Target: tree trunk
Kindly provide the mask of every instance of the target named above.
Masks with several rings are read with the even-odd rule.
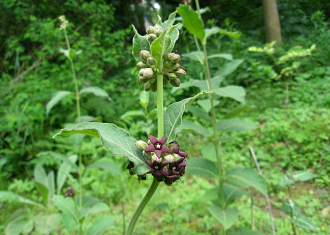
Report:
[[[265,31],[266,41],[268,43],[274,41],[279,41],[279,46],[283,45],[282,44],[282,41],[280,23],[278,11],[277,4],[276,0],[262,0],[264,16]]]

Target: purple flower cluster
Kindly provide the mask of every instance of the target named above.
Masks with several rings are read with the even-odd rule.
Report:
[[[145,142],[140,141],[136,142],[136,146],[140,149],[144,149],[143,153],[146,158],[146,163],[149,165],[150,169],[148,173],[150,173],[159,181],[164,181],[166,185],[170,185],[184,175],[186,164],[187,166],[186,158],[188,155],[185,151],[181,149],[176,141],[171,142],[168,146],[165,145],[166,137],[164,136],[158,140],[158,139],[153,136],[149,136],[149,140],[146,148]]]

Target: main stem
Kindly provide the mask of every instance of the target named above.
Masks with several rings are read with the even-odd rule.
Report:
[[[160,182],[158,181],[154,178],[152,184],[149,189],[147,193],[136,210],[129,224],[128,229],[126,234],[129,235],[133,234],[134,228],[139,217],[145,207],[155,192],[158,187]],[[157,105],[158,127],[158,138],[160,138],[164,136],[164,132],[163,113],[163,74],[161,73],[157,75]],[[162,68],[159,70],[162,71]]]

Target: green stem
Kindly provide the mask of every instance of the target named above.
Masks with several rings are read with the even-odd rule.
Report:
[[[163,74],[158,74],[157,77],[157,107],[158,125],[158,138],[159,138],[163,137],[164,133],[163,113]]]
[[[294,217],[293,210],[293,208],[291,206],[291,200],[293,203],[292,196],[290,186],[287,186],[289,192],[290,202],[289,201],[291,210],[290,217],[292,218]],[[297,235],[296,228],[295,230],[295,226],[291,221],[292,228],[294,235]]]

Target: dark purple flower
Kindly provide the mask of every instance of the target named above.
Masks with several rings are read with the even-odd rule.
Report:
[[[165,184],[168,186],[171,186],[173,183],[174,182],[178,179],[180,178],[176,175],[171,175],[173,176],[167,176],[165,180]]]
[[[146,162],[151,168],[148,173],[152,173],[156,179],[161,180],[167,176],[168,176],[168,172],[163,168],[171,162],[167,161],[161,162],[153,161],[155,162],[150,162],[150,161],[146,159]]]
[[[173,153],[180,155],[182,157],[186,158],[188,155],[184,150],[179,148],[180,147],[178,143],[175,141],[173,141],[169,144],[172,145],[173,151]]]
[[[166,145],[165,147],[166,137],[164,136],[160,139],[159,140],[153,136],[150,135],[149,138],[150,142],[151,140],[151,145],[150,145],[143,151],[148,152],[155,152],[156,156],[160,159],[163,152],[167,153],[171,153],[171,151]]]

